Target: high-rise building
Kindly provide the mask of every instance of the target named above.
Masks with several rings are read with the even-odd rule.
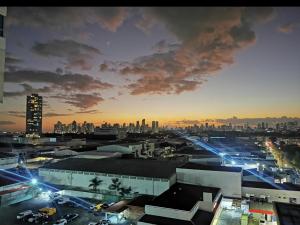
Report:
[[[152,121],[152,131],[154,131],[156,127],[156,121]]]
[[[0,103],[4,102],[3,101],[3,92],[4,78],[5,60],[5,45],[4,30],[4,18],[6,15],[6,7],[0,7]]]
[[[42,133],[42,96],[40,96],[37,94],[33,94],[29,96],[27,96],[26,115],[26,134],[33,135],[41,135]]]

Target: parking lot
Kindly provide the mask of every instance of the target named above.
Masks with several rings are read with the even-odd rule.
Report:
[[[81,207],[75,207],[64,205],[59,205],[48,200],[40,197],[36,197],[36,198],[19,203],[4,207],[1,207],[0,214],[0,219],[1,217],[0,224],[3,225],[10,225],[15,224],[13,225],[25,224],[23,225],[36,224],[34,223],[24,222],[16,219],[17,214],[23,211],[27,210],[31,210],[36,213],[40,208],[49,207],[54,207],[57,209],[57,213],[53,216],[51,220],[48,224],[53,224],[60,217],[66,214],[71,213],[75,213],[79,214],[79,218],[67,224],[74,225],[88,225],[89,222],[97,222],[102,219],[104,219],[103,213],[99,213],[96,215],[89,210],[85,208]],[[121,223],[118,223],[124,225],[130,223],[125,221]]]

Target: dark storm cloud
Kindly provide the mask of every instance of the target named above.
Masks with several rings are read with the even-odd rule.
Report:
[[[0,126],[12,125],[17,124],[15,122],[11,121],[0,121]]]
[[[52,91],[52,89],[51,88],[47,86],[40,88],[34,88],[30,85],[25,83],[21,84],[20,84],[23,88],[25,90],[12,92],[6,92],[5,90],[4,95],[6,97],[16,97],[20,96],[29,95],[33,93],[48,93]]]
[[[287,33],[291,33],[298,27],[300,27],[300,23],[293,22],[293,23],[291,22],[289,23],[283,24],[278,27],[278,32],[284,33],[289,34]]]
[[[144,8],[143,19],[149,22],[152,26],[156,23],[162,24],[174,35],[175,35],[180,43],[175,49],[166,49],[167,43],[163,42],[159,43],[157,47],[166,50],[146,56],[137,58],[123,66],[119,66],[119,72],[127,76],[134,75],[139,76],[136,81],[127,86],[133,95],[144,94],[148,93],[153,94],[177,94],[187,91],[191,91],[196,89],[202,84],[206,77],[220,71],[226,66],[233,64],[235,54],[242,49],[255,43],[256,39],[254,31],[252,29],[254,25],[269,21],[273,16],[273,9],[269,8],[219,7],[210,8],[200,7],[186,7],[182,8],[172,7],[163,7],[159,8]]]
[[[5,76],[5,82],[20,83],[24,82],[39,83],[48,83],[52,89],[57,89],[67,91],[79,91],[84,92],[92,90],[101,89],[106,89],[114,87],[111,84],[95,79],[91,76],[85,74],[71,73],[59,74],[55,72],[35,70],[18,70],[16,71],[6,71]]]
[[[15,65],[23,62],[24,61],[20,59],[10,53],[7,52],[6,55],[5,60],[5,64],[11,65]]]
[[[53,98],[63,100],[63,102],[69,104],[73,106],[81,109],[85,109],[90,108],[97,105],[104,100],[99,94],[93,93],[95,94],[81,94],[65,95],[61,95],[51,96],[51,98]]]
[[[99,24],[103,28],[112,31],[116,31],[119,26],[123,23],[127,16],[127,11],[125,8],[115,7],[8,7],[8,14],[6,22],[7,26],[27,26],[43,28],[50,29],[68,29],[76,27],[82,27],[88,24]]]
[[[89,62],[95,55],[99,55],[102,53],[98,49],[88,45],[72,40],[60,40],[56,39],[43,43],[37,42],[33,45],[32,50],[35,53],[41,56],[48,57],[56,57],[61,58],[66,60],[65,64],[67,69],[74,68],[79,68],[83,70],[90,70],[93,65]]]

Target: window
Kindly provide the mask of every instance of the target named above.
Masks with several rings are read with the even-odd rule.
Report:
[[[4,35],[4,16],[0,15],[0,37],[3,37]]]

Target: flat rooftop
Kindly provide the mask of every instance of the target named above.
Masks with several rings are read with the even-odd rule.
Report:
[[[172,175],[176,173],[176,167],[181,166],[184,162],[174,161],[148,160],[144,159],[134,159],[112,158],[97,159],[75,158],[70,158],[65,160],[64,160],[41,167],[41,168],[46,169],[68,170],[75,171],[92,172],[112,174],[123,175],[135,176],[142,177],[161,178],[166,179],[170,178]]]
[[[203,200],[203,192],[212,193],[212,199],[214,200],[220,190],[219,188],[209,187],[194,185],[189,184],[175,183],[174,185],[169,188],[169,189],[153,199],[153,200],[149,205],[182,210],[189,211],[190,211],[198,201]]]
[[[142,216],[139,221],[151,224],[162,225],[210,225],[213,218],[213,213],[207,212],[200,210],[198,210],[194,216],[191,221],[180,220],[171,218],[157,216],[149,215],[147,214]]]
[[[143,195],[139,196],[135,198],[126,205],[132,206],[143,207],[147,204],[149,205],[154,198],[154,196],[148,195]]]
[[[275,212],[277,216],[278,225],[299,225],[300,223],[300,205],[285,203],[273,202]]]
[[[235,172],[239,173],[243,170],[242,169],[241,167],[230,167],[222,166],[206,165],[195,163],[189,162],[179,167],[180,168],[186,169],[203,170],[220,171],[231,172]]]
[[[296,185],[291,183],[283,183],[285,184],[276,183],[273,185],[269,183],[265,182],[249,181],[243,181],[242,183],[242,187],[263,188],[261,189],[278,189],[283,190],[296,191],[300,191],[300,185]]]

